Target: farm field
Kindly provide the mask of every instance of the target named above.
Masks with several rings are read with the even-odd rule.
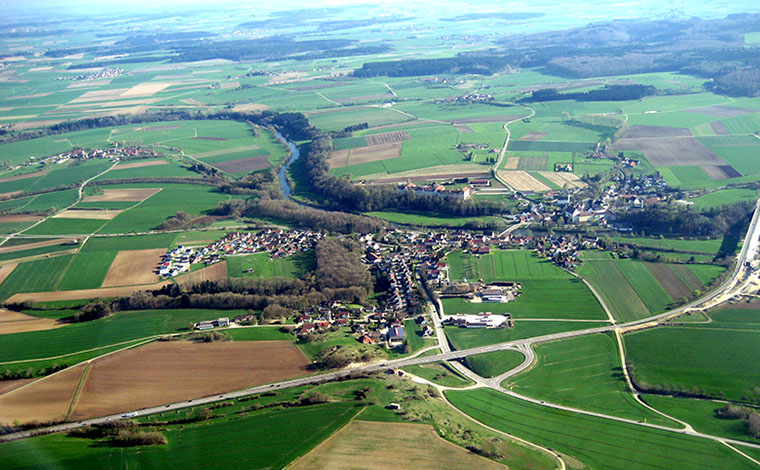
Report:
[[[760,357],[756,346],[760,333],[758,318],[760,310],[744,309],[723,309],[708,313],[713,323],[690,323],[683,326],[668,326],[625,335],[624,340],[628,359],[633,365],[637,382],[648,386],[690,391],[701,395],[732,400],[754,402],[760,399],[754,388],[758,380],[758,370],[752,366]],[[705,345],[709,345],[709,354],[705,354]]]
[[[210,423],[186,426],[182,429],[173,427],[165,431],[169,445],[158,447],[118,448],[105,445],[95,445],[90,441],[61,434],[37,437],[31,440],[0,444],[0,464],[8,470],[28,468],[30,464],[39,466],[62,465],[68,468],[92,469],[121,467],[125,465],[144,467],[159,467],[169,469],[185,469],[197,464],[205,468],[225,469],[232,465],[255,465],[264,468],[282,468],[297,457],[306,453],[327,437],[343,426],[361,409],[350,403],[331,403],[307,407],[275,408],[246,414],[241,417],[221,418]],[[310,429],[309,433],[302,433],[302,429]]]
[[[677,265],[662,263],[647,263],[630,259],[614,259],[607,253],[592,254],[586,253],[584,263],[578,270],[578,274],[588,281],[599,293],[617,321],[629,321],[666,311],[677,302],[710,284],[725,268],[709,265]]]
[[[529,370],[506,380],[502,386],[514,392],[556,404],[637,420],[641,420],[670,427],[680,427],[675,423],[647,409],[636,401],[628,388],[623,375],[616,341],[608,334],[597,334],[588,336],[541,344],[535,347],[537,363]]]
[[[51,318],[40,318],[13,311],[5,310],[0,309],[0,335],[5,334],[33,331],[39,331],[58,328],[64,325]]]
[[[409,212],[402,212],[381,211],[377,212],[367,212],[365,215],[377,217],[397,223],[435,227],[461,227],[466,225],[501,220],[496,217],[462,217],[434,216]]]
[[[452,367],[446,363],[435,363],[431,364],[425,364],[405,367],[404,370],[419,377],[423,378],[437,384],[450,387],[462,387],[474,384],[474,382],[462,376]]]
[[[307,374],[310,363],[290,341],[272,341],[204,343],[181,341],[163,342],[159,341],[112,355],[93,362],[72,412],[71,419],[79,420],[211,395],[287,379]]]
[[[721,444],[703,439],[681,435],[677,433],[643,428],[635,425],[571,413],[525,402],[491,390],[475,390],[471,391],[447,391],[446,396],[455,406],[476,419],[488,425],[543,446],[549,447],[570,458],[570,462],[580,462],[590,469],[621,470],[660,468],[697,469],[720,468],[750,469],[753,464]]]
[[[294,463],[290,468],[295,470],[328,469],[368,469],[389,470],[406,466],[411,459],[417,469],[437,469],[468,470],[472,468],[485,469],[504,469],[503,465],[472,453],[441,438],[430,425],[405,423],[385,423],[366,421],[353,421],[326,440],[309,453]]]
[[[0,285],[0,299],[4,300],[16,293],[25,292],[31,292],[50,291],[55,290],[57,284],[64,270],[73,259],[73,255],[64,255],[55,257],[22,263],[15,267]]]
[[[756,191],[749,189],[724,189],[726,190],[715,191],[693,199],[694,207],[701,208],[710,208],[742,201],[753,202],[756,200],[758,195]]]
[[[641,237],[626,237],[616,236],[610,238],[615,242],[635,245],[643,247],[668,250],[716,255],[721,248],[723,242],[722,239],[690,240]]]
[[[120,312],[104,319],[69,325],[53,330],[11,334],[3,336],[3,347],[0,353],[0,362],[37,359],[63,355],[116,344],[151,336],[185,331],[191,322],[219,318],[220,311],[204,310],[156,310],[152,311]],[[242,311],[224,311],[227,316],[240,315]],[[30,344],[36,345],[32,350]]]
[[[601,306],[586,285],[547,260],[538,258],[534,252],[513,250],[498,250],[486,255],[476,256],[459,252],[450,253],[447,259],[450,265],[450,279],[459,281],[465,279],[473,282],[479,280],[486,282],[495,281],[515,281],[522,285],[522,295],[512,302],[506,303],[473,303],[460,299],[443,299],[446,314],[452,315],[458,313],[477,313],[485,311],[496,313],[511,312],[514,318],[589,319],[607,319]],[[556,292],[562,292],[563,296],[557,296]]]
[[[717,411],[724,407],[725,403],[716,401],[682,398],[654,395],[644,395],[643,398],[646,403],[655,408],[690,424],[699,432],[741,440],[758,443],[760,439],[754,438],[747,432],[747,424],[741,419],[723,419],[717,415]]]
[[[22,388],[13,391],[0,396],[0,424],[11,425],[16,421],[24,423],[56,421],[64,419],[80,382],[81,378],[87,367],[84,363],[64,370],[41,381],[31,383]]]
[[[106,273],[102,280],[101,287],[109,287],[129,285],[150,284],[158,281],[158,277],[155,273],[156,266],[166,252],[164,248],[154,248],[156,249],[119,251],[114,256],[112,262],[107,264],[108,268]],[[93,252],[96,253],[105,253],[103,252]]]

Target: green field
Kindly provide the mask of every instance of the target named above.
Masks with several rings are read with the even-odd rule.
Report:
[[[470,224],[479,224],[485,222],[494,222],[503,220],[497,217],[451,217],[443,215],[437,216],[414,213],[383,211],[381,212],[367,212],[365,215],[381,218],[395,223],[436,227],[460,227]]]
[[[447,258],[451,280],[485,281],[516,281],[522,285],[522,294],[514,302],[504,303],[474,303],[459,299],[443,299],[446,314],[491,312],[496,313],[510,312],[516,318],[597,319],[605,319],[606,315],[598,302],[589,289],[579,280],[547,260],[538,258],[534,252],[522,250],[498,250],[486,255],[476,256],[459,252],[450,253]]]
[[[86,219],[54,218],[50,218],[25,232],[24,235],[88,235],[96,232],[110,222],[108,220]]]
[[[757,198],[757,192],[750,189],[725,189],[708,193],[693,200],[694,206],[701,209],[704,208],[710,208],[733,203],[749,201],[755,201]]]
[[[241,311],[193,310],[158,310],[156,311],[120,312],[107,318],[84,323],[78,323],[51,330],[9,334],[2,337],[3,347],[0,351],[0,362],[37,359],[73,353],[157,335],[187,331],[191,323],[203,320],[212,320],[222,316],[232,317],[243,313]]]
[[[272,259],[269,253],[260,253],[245,255],[231,256],[227,258],[227,272],[229,277],[301,277],[307,272],[315,269],[314,254],[311,252],[299,252],[292,256],[278,259]],[[245,272],[249,270],[253,270],[250,272]]]
[[[655,395],[643,395],[642,397],[647,404],[669,415],[682,420],[693,426],[695,430],[708,434],[759,443],[760,439],[752,437],[747,431],[747,424],[742,420],[724,419],[718,416],[716,412],[723,407],[726,403],[707,400],[692,399]]]
[[[225,333],[234,341],[251,341],[274,340],[292,340],[294,336],[290,333],[281,331],[279,327],[262,326],[260,327],[255,327],[237,328],[226,330]]]
[[[504,387],[517,393],[561,405],[637,420],[645,420],[652,423],[678,427],[675,423],[647,409],[636,401],[628,388],[622,373],[617,344],[612,336],[605,334],[598,334],[542,344],[535,346],[537,361],[530,370],[508,379],[503,383]]]
[[[82,253],[105,251],[136,250],[163,248],[169,248],[177,234],[173,233],[157,234],[135,236],[103,237],[90,237],[81,249]]]
[[[0,261],[14,260],[29,257],[55,253],[57,252],[76,249],[77,245],[71,245],[64,244],[60,245],[55,245],[25,250],[22,250],[5,253],[0,254]]]
[[[206,423],[170,427],[164,432],[169,442],[167,446],[125,448],[113,447],[101,442],[58,434],[28,439],[0,445],[0,465],[5,469],[44,468],[48,467],[80,469],[123,468],[163,468],[167,469],[208,468],[226,469],[235,466],[250,468],[281,468],[308,451],[352,419],[361,409],[350,403],[331,403],[322,405],[281,409],[277,408],[223,418],[218,418]]]
[[[722,239],[714,239],[698,240],[657,238],[643,237],[625,237],[617,236],[611,238],[614,242],[629,244],[649,248],[696,253],[710,254],[715,255],[720,249],[723,242]]]
[[[114,251],[103,251],[99,252],[89,252],[77,254],[72,262],[67,268],[56,290],[67,290],[90,289],[99,288],[104,280],[113,261],[117,253]]]
[[[0,285],[0,299],[4,300],[16,293],[29,292],[42,292],[55,290],[62,273],[72,260],[74,255],[64,255],[55,257],[22,263],[18,265],[4,281]]]
[[[558,410],[518,400],[492,390],[482,389],[471,391],[447,391],[446,396],[454,405],[480,422],[534,443],[552,449],[572,458],[573,463],[580,461],[586,468],[600,470],[675,469],[712,469],[719,468],[745,469],[755,468],[753,464],[721,444],[703,439],[681,435],[677,433],[644,428],[635,425]]]
[[[503,373],[513,369],[524,362],[525,358],[523,354],[517,351],[508,350],[498,351],[469,356],[466,359],[467,364],[474,372],[483,377],[495,377]]]
[[[636,380],[652,386],[697,393],[703,395],[741,401],[760,402],[760,394],[756,388],[759,381],[758,369],[754,366],[760,358],[760,349],[756,348],[760,336],[760,310],[742,309],[724,309],[708,313],[714,322],[705,324],[689,323],[682,326],[661,327],[624,336],[628,359],[634,364]]]
[[[627,259],[612,259],[610,255],[601,253],[587,255],[586,260],[578,270],[578,274],[588,281],[598,292],[613,315],[618,321],[627,322],[665,311],[672,305],[674,301],[647,269],[641,261]]]

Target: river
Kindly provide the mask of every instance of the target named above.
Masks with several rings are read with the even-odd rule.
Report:
[[[291,156],[285,164],[283,164],[278,173],[279,181],[282,192],[286,199],[292,200],[292,189],[287,178],[286,173],[291,164],[299,158],[300,158],[300,151],[294,143],[286,139],[278,132],[276,134],[278,138],[288,146],[291,152]]]

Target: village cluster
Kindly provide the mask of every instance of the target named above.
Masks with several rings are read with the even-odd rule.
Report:
[[[107,67],[99,71],[72,76],[62,76],[56,77],[56,80],[90,81],[99,80],[113,79],[124,73],[123,69],[119,67]]]
[[[106,149],[97,149],[91,150],[75,149],[43,158],[31,157],[24,163],[18,166],[19,167],[38,165],[63,164],[71,160],[106,159],[110,159],[115,161],[123,159],[141,159],[158,157],[159,155],[155,150],[132,146],[120,146],[115,143],[113,147]]]
[[[173,277],[190,270],[192,264],[202,263],[207,266],[221,261],[229,256],[268,252],[272,259],[276,259],[290,256],[298,252],[308,251],[314,248],[317,241],[325,236],[323,232],[309,230],[305,231],[295,230],[267,229],[258,233],[245,233],[235,232],[227,234],[220,240],[197,249],[181,246],[168,251],[162,258],[157,268],[159,275],[167,277]]]

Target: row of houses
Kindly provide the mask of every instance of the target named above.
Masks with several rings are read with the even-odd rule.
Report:
[[[470,186],[466,186],[456,189],[448,189],[445,185],[439,184],[424,185],[419,186],[412,182],[400,184],[399,190],[406,191],[412,191],[419,194],[435,196],[452,198],[464,200],[469,200],[472,196],[472,189]]]

